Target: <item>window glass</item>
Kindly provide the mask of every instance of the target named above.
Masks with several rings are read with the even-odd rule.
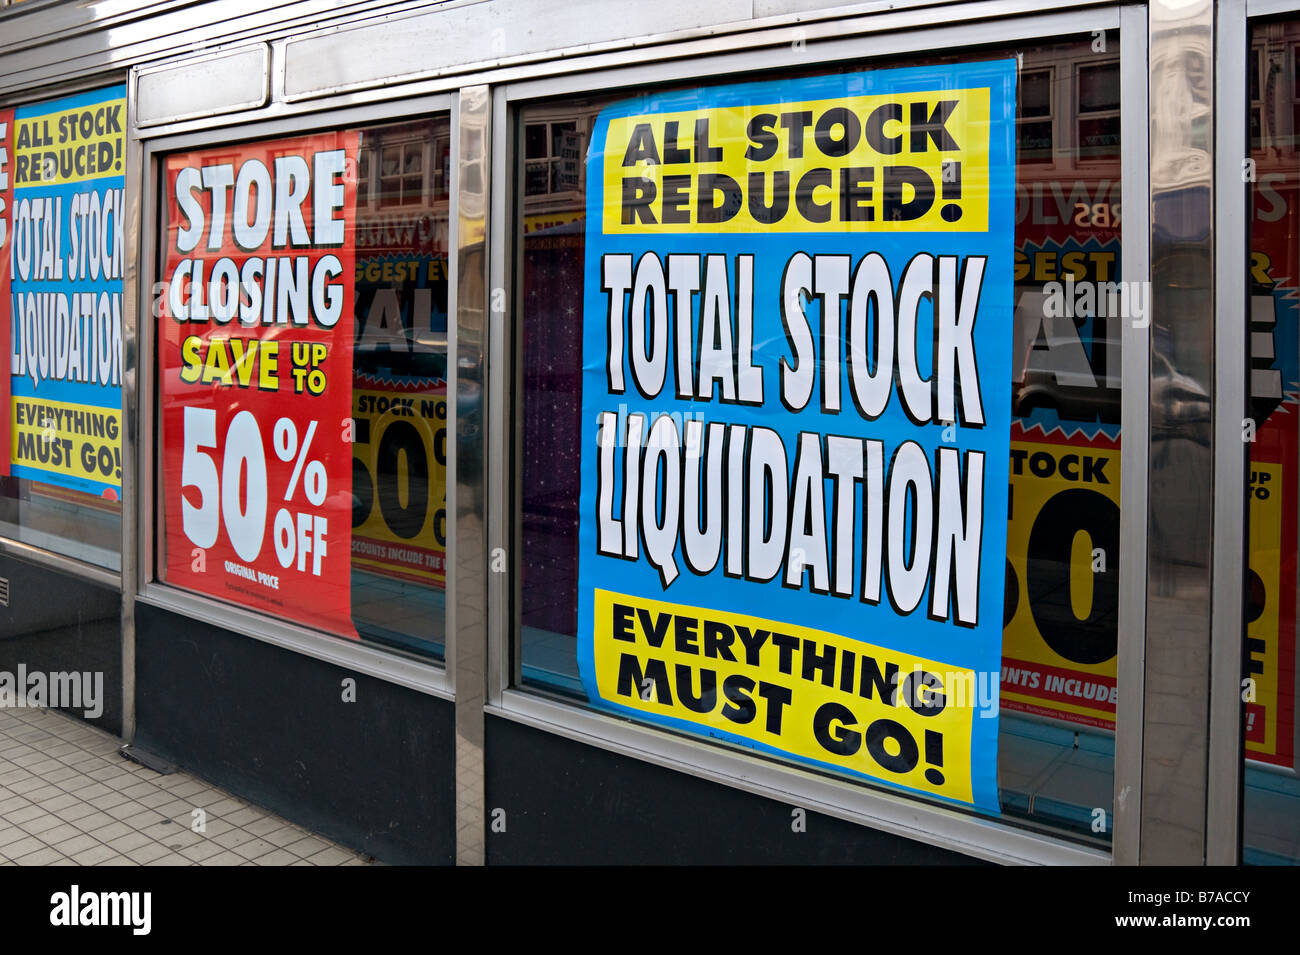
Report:
[[[1250,414],[1247,450],[1250,456],[1248,576],[1245,597],[1245,741],[1243,862],[1261,864],[1300,862],[1300,784],[1296,772],[1297,493],[1297,467],[1300,463],[1300,427],[1297,423],[1296,393],[1300,383],[1300,343],[1297,339],[1297,288],[1300,283],[1300,221],[1297,217],[1300,149],[1295,122],[1299,100],[1294,51],[1300,41],[1300,21],[1254,22],[1250,33],[1251,55],[1251,156],[1256,166],[1250,184],[1249,326],[1245,331],[1249,361]]]
[[[518,426],[521,433],[519,667],[524,685],[638,720],[871,783],[885,783],[1100,844],[1110,841],[1118,585],[1120,314],[1143,304],[1121,291],[1117,33],[1022,48],[909,60],[904,71],[860,63],[730,83],[531,104],[519,109],[524,148],[517,161],[522,252]],[[979,604],[1001,609],[1000,623],[965,620],[966,640],[990,652],[956,677],[943,657],[959,602],[896,592],[862,595],[883,572],[869,555],[873,521],[896,520],[898,568],[918,561],[936,513],[957,493],[920,481],[874,513],[841,505],[827,448],[866,447],[860,478],[844,485],[858,507],[880,495],[908,428],[919,430],[936,473],[946,444],[978,452],[1007,493],[986,489],[986,513],[1000,513],[997,532],[985,525]],[[892,293],[886,317],[905,312],[900,283],[913,253],[988,257],[974,338],[986,410],[1002,409],[996,433],[972,434],[969,401],[919,426],[858,405],[886,343],[853,330]],[[965,88],[997,89],[996,71],[1007,70],[1006,95],[982,127],[993,144],[984,168],[956,140],[979,135],[959,119],[948,156],[921,157],[937,100],[924,115],[888,101],[911,94],[964,101]],[[891,358],[876,399],[890,405],[944,394],[936,361],[933,298],[925,322],[916,372]],[[580,190],[567,196],[544,191],[533,173],[562,124],[579,138]],[[838,323],[819,324],[840,268],[847,277],[875,252],[886,260],[879,293],[855,313],[849,280]],[[962,728],[912,722],[930,677],[906,678],[911,652],[941,671],[948,716],[965,707]],[[891,193],[902,151],[915,169],[932,160],[936,179]],[[1111,140],[1084,148],[1080,92]],[[796,295],[781,292],[802,251],[815,263]],[[952,218],[899,227],[926,201]],[[980,178],[1014,150],[1017,158],[1002,180]],[[946,230],[978,206],[992,218]],[[821,462],[815,478],[797,479],[810,457]],[[950,781],[979,779],[957,796]]]
[[[120,568],[122,301],[125,254],[124,162],[125,88],[120,86],[0,111],[0,325],[10,363],[6,407],[0,427],[0,535],[115,570]]]
[[[1078,146],[1080,159],[1117,159],[1119,154],[1119,64],[1117,59],[1110,62],[1079,66],[1078,73]]]
[[[164,159],[161,268],[166,290],[159,308],[159,522],[157,571],[162,580],[302,624],[421,657],[440,659],[444,651],[447,448],[447,257],[449,121],[430,119],[173,154]]]

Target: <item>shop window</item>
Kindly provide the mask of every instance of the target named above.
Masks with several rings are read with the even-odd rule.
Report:
[[[125,87],[120,86],[0,111],[0,322],[11,369],[0,432],[0,535],[113,570],[120,569],[122,461],[122,327],[123,277],[126,270],[124,176]],[[97,122],[105,134],[86,141],[77,131]]]
[[[1256,169],[1250,183],[1250,256],[1248,270],[1249,306],[1245,334],[1249,359],[1249,441],[1248,570],[1245,596],[1244,768],[1243,862],[1256,864],[1295,863],[1300,860],[1300,788],[1296,760],[1297,712],[1296,702],[1297,566],[1297,462],[1300,458],[1300,426],[1297,422],[1297,389],[1300,385],[1300,343],[1297,339],[1297,262],[1300,258],[1300,198],[1297,194],[1300,142],[1296,129],[1276,129],[1273,116],[1295,116],[1300,90],[1293,51],[1300,42],[1300,20],[1252,24],[1250,68],[1265,70],[1262,98],[1253,77],[1250,81],[1251,114],[1258,100],[1265,105],[1263,124],[1252,123],[1250,150]]]
[[[447,361],[449,120],[435,119],[173,153],[163,159],[159,271],[166,285],[157,326],[160,484],[158,493],[157,574],[167,583],[328,632],[423,658],[441,659],[444,651],[447,524]]]
[[[646,723],[870,784],[884,784],[1104,846],[1110,840],[1118,632],[1120,335],[1123,310],[1145,308],[1122,284],[1117,35],[1106,55],[1092,39],[911,60],[902,68],[860,64],[722,83],[525,104],[518,111],[516,239],[521,245],[518,388],[520,553],[516,650],[523,687]],[[938,398],[955,384],[935,357],[935,310],[898,284],[918,254],[933,254],[940,314],[962,262],[984,262],[974,348],[986,421],[973,429],[974,391],[956,405]],[[985,469],[982,556],[934,557],[936,516],[955,501],[951,455],[959,447]],[[540,186],[559,122],[579,131],[584,188],[562,203]],[[1087,142],[1088,171],[1080,171],[1081,143],[1054,132],[1057,119],[1077,136],[1086,117],[1108,138]],[[881,300],[888,320],[915,315],[893,341],[877,338]],[[989,115],[967,113],[968,95],[987,96]],[[916,483],[889,477],[914,457]],[[970,588],[962,599],[952,588],[960,565]],[[957,723],[924,722],[928,705]],[[1058,95],[1056,77],[1087,77]]]

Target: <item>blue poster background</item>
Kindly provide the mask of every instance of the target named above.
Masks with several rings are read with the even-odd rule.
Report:
[[[124,172],[71,183],[14,185],[14,202],[36,198],[60,197],[62,201],[62,223],[59,254],[63,258],[64,281],[23,281],[16,268],[12,273],[11,289],[14,305],[25,293],[54,293],[66,295],[85,292],[106,293],[115,299],[120,313],[124,285],[121,279],[91,278],[89,274],[74,280],[69,279],[68,258],[72,251],[69,219],[73,197],[80,193],[98,192],[102,201],[107,190],[124,190]],[[13,398],[42,399],[121,411],[121,386],[101,382],[62,380],[52,377],[52,373],[36,383],[29,374],[12,374],[11,393]],[[125,84],[54,100],[24,105],[15,110],[15,129],[19,121],[125,98]],[[15,476],[114,499],[120,492],[120,470],[115,481],[108,482],[96,481],[50,470],[14,464],[11,471]],[[18,349],[22,340],[21,317],[13,307],[13,348]],[[124,223],[114,223],[114,241],[124,235]],[[113,359],[120,370],[121,358],[120,351]],[[120,117],[125,126],[125,109]]]
[[[593,593],[598,588],[704,608],[751,614],[841,634],[985,674],[1000,672],[1004,590],[1013,326],[1014,164],[1016,60],[862,72],[643,95],[613,104],[599,113],[587,162],[587,225],[584,296],[578,607],[578,663],[585,690],[593,706],[695,735],[706,735],[796,759],[747,737],[633,709],[600,697],[595,683]],[[620,435],[628,413],[646,413],[646,428],[662,413],[701,416],[704,421],[769,427],[782,435],[791,459],[800,430],[883,440],[886,468],[894,450],[905,440],[919,442],[932,462],[939,446],[985,451],[985,491],[978,624],[973,628],[928,620],[929,585],[923,603],[908,616],[898,615],[887,598],[877,605],[810,592],[806,576],[801,589],[726,577],[720,564],[703,578],[687,571],[677,549],[682,574],[665,589],[658,570],[642,554],[637,561],[600,555],[597,550],[598,414],[620,411]],[[730,235],[688,231],[675,235],[604,234],[603,204],[619,204],[620,196],[603,196],[604,145],[612,117],[892,93],[985,87],[990,91],[988,232],[778,232]],[[854,411],[845,366],[841,363],[841,413],[823,414],[815,397],[804,410],[792,414],[780,401],[780,361],[793,359],[780,316],[780,289],[785,263],[797,252],[852,254],[854,264],[872,250],[885,256],[895,283],[914,254],[989,256],[974,330],[985,427],[957,427],[945,444],[940,424],[915,425],[904,412],[896,387],[883,417],[868,423]],[[601,258],[607,253],[630,253],[635,260],[648,251],[659,253],[725,254],[734,298],[736,253],[754,254],[753,322],[754,363],[762,368],[765,402],[761,407],[676,399],[671,362],[664,390],[647,400],[629,380],[625,392],[610,395],[606,375],[609,296],[601,288]],[[997,813],[997,719],[975,715],[971,743],[973,804]],[[923,304],[918,332],[921,376],[929,377],[931,358],[925,342],[930,307]],[[816,297],[805,308],[814,331],[820,320]],[[863,514],[859,510],[854,539],[861,540]],[[857,547],[854,580],[860,579],[861,553]],[[621,447],[616,470],[621,482]]]

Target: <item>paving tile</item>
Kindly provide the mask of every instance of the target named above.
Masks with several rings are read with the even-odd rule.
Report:
[[[195,810],[202,808],[193,805],[183,800],[174,800],[154,808],[161,816],[186,826],[191,826],[196,819]],[[212,818],[212,813],[207,810],[202,810],[205,823]]]
[[[117,820],[107,814],[92,807],[92,811],[70,822],[83,832],[90,832],[112,825],[117,824]]]
[[[356,855],[334,846],[332,846],[308,858],[308,860],[319,866],[335,866],[347,861]]]
[[[125,821],[140,816],[144,812],[149,812],[152,817],[153,813],[132,800],[127,801],[110,807],[103,808],[105,812],[112,817],[120,821]]]
[[[0,849],[0,851],[6,858],[14,859],[46,847],[45,844],[35,837],[28,835],[24,838],[13,842]]]
[[[150,841],[144,845],[126,852],[127,857],[140,864],[146,864],[161,857],[172,854],[168,848],[155,842]]]
[[[191,777],[186,777],[175,774],[174,776],[165,778],[161,785],[180,798],[184,798],[206,790],[207,786],[201,782]],[[165,781],[175,779],[180,776],[178,780],[170,785]]]
[[[94,828],[87,828],[82,831],[104,843],[107,843],[136,831],[123,823],[110,819],[108,824]]]
[[[119,790],[133,799],[138,800],[143,796],[155,796],[159,793],[159,789],[154,783],[146,781],[140,781],[132,785]]]
[[[194,863],[175,852],[168,852],[167,854],[151,861],[144,864],[151,866],[188,866]]]
[[[254,860],[270,852],[279,850],[265,839],[256,838],[234,847],[233,851],[247,859]]]
[[[250,807],[246,807],[231,813],[223,814],[223,818],[227,821],[242,828],[266,816],[261,810]]]
[[[64,857],[56,850],[47,846],[43,846],[27,855],[11,857],[20,865],[31,865],[44,866],[49,865]]]
[[[221,815],[237,811],[245,807],[244,803],[226,795],[222,794],[222,798],[204,807],[209,814]]]
[[[156,809],[162,806],[176,801],[174,796],[169,792],[161,789],[151,784],[147,791],[134,797],[140,804]]]
[[[315,836],[309,835],[284,847],[301,858],[309,858],[329,847],[329,843]]]
[[[110,809],[133,801],[121,793],[110,791],[103,795],[94,797],[88,799],[89,803],[99,809],[106,811]]]
[[[121,821],[136,829],[143,830],[151,826],[168,820],[155,811],[142,807],[138,812],[131,816],[124,817]],[[111,809],[108,814],[112,815]]]
[[[99,866],[135,866],[139,864],[125,856],[120,854],[113,854],[115,855],[94,865]]]
[[[31,834],[17,826],[7,826],[2,830],[0,830],[0,853],[4,852],[6,847],[23,839],[30,838]]]
[[[214,838],[220,835],[236,830],[238,827],[222,819],[217,818],[215,819],[209,814],[201,833],[209,838]]]
[[[78,774],[64,781],[60,785],[63,790],[84,799],[89,798],[95,794],[94,788],[103,786],[97,781],[80,773],[76,766],[68,766]],[[107,787],[103,787],[106,792]]]
[[[277,848],[269,852],[254,859],[257,865],[262,866],[287,866],[299,861],[298,857],[290,853],[286,850]]]
[[[32,835],[36,836],[49,846],[81,834],[80,830],[52,816],[46,818],[53,820],[55,825],[37,831],[31,830]]]
[[[51,845],[62,854],[69,857],[74,857],[79,853],[94,847],[103,846],[98,840],[84,834],[78,834],[71,838]]]
[[[132,851],[146,845],[153,844],[151,840],[143,834],[135,831],[130,832],[112,840],[107,844],[117,851],[128,854]]]
[[[46,831],[67,824],[56,816],[46,813],[19,824],[20,828],[32,835],[40,835]]]
[[[195,808],[203,808],[209,812],[215,811],[213,807],[217,804],[227,800],[234,802],[229,796],[220,790],[208,789],[186,797],[185,801]]]
[[[38,807],[33,805],[29,805],[6,814],[7,821],[16,824],[20,824],[41,816],[46,814]]]
[[[47,812],[54,813],[61,809],[76,805],[83,804],[80,799],[61,790],[55,790],[55,794],[50,798],[37,799],[35,795],[29,796],[32,801],[37,803]]]
[[[202,839],[202,835],[169,820],[161,820],[139,829],[156,841],[168,843],[177,841],[187,845]]]
[[[72,856],[73,861],[80,865],[87,866],[93,866],[114,857],[120,857],[118,853],[110,847],[96,842],[93,847],[77,853]]]
[[[283,822],[278,817],[268,816],[263,816],[241,826],[240,827],[259,836],[264,836],[283,827]]]
[[[97,812],[94,807],[82,802],[76,802],[66,808],[54,811],[54,814],[66,822],[74,823],[78,820]]]
[[[178,850],[181,855],[193,861],[202,863],[213,856],[229,851],[215,843],[207,840],[203,840],[195,844]]]
[[[231,851],[222,851],[224,852],[211,856],[203,862],[205,866],[235,866],[243,864],[247,860]]]
[[[294,826],[285,824],[279,820],[275,821],[280,823],[278,828],[262,833],[262,837],[272,844],[280,848],[286,848],[293,843],[301,840],[305,835],[303,831]],[[246,827],[249,831],[253,831],[251,827]]]
[[[257,839],[253,834],[241,829],[236,828],[229,831],[213,837],[213,841],[227,849],[233,849],[247,842]]]
[[[177,852],[187,848],[201,844],[207,841],[204,836],[186,829],[177,829],[170,834],[158,840]]]

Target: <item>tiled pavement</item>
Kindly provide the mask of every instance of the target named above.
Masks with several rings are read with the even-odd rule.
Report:
[[[62,713],[38,708],[0,708],[0,865],[363,865],[373,861],[291,824],[181,771],[164,776],[119,755],[119,739]],[[203,831],[195,830],[200,817]]]

